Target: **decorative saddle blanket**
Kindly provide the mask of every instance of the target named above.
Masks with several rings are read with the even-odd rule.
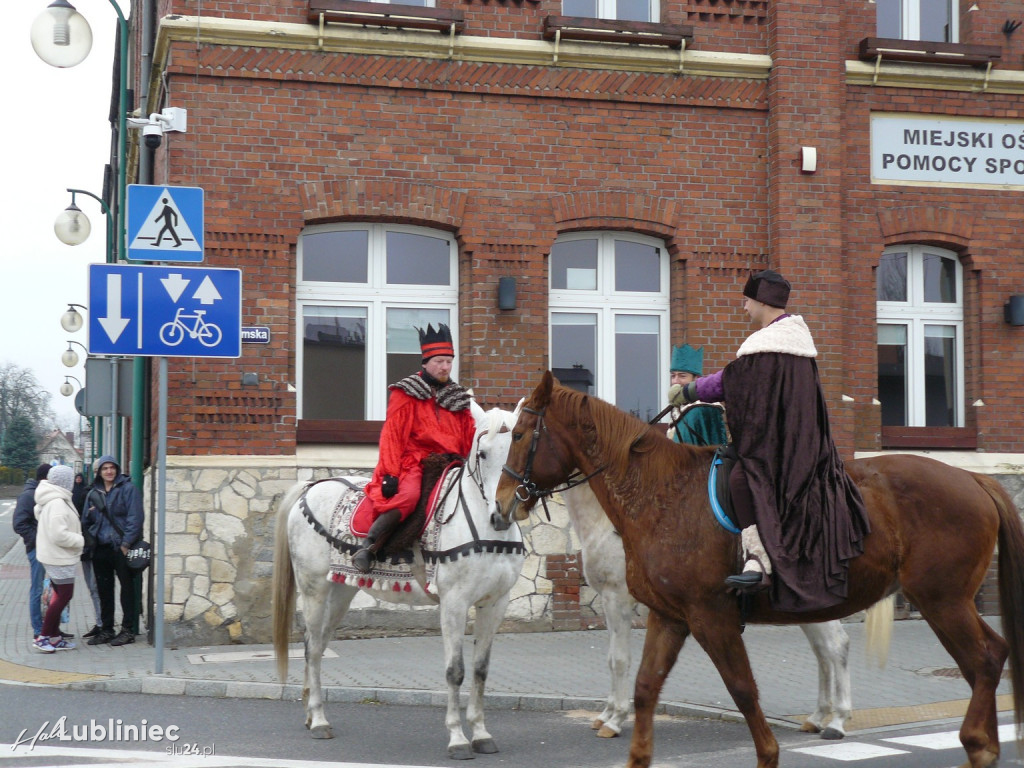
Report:
[[[372,522],[372,510],[362,488],[350,488],[343,493],[332,512],[328,533],[332,545],[329,578],[333,582],[350,584],[362,588],[390,592],[413,592],[414,583],[419,583],[423,590],[433,595],[437,594],[433,582],[437,559],[424,556],[417,561],[414,549],[391,551],[375,560],[372,570],[365,574],[352,566],[352,557],[360,547]],[[418,541],[421,552],[436,552],[440,537],[442,520],[434,514],[440,501],[458,490],[454,486],[458,482],[460,466],[455,465],[447,467],[433,490],[427,507],[425,524]]]

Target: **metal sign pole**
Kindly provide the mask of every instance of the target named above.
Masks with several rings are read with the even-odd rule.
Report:
[[[164,637],[165,569],[166,490],[167,415],[168,385],[168,366],[166,357],[159,357],[157,476],[157,531],[156,554],[156,594],[154,610],[154,618],[155,624],[154,641],[156,651],[155,674],[163,674]]]

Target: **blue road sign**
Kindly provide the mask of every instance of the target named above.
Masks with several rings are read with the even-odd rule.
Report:
[[[93,264],[89,266],[89,353],[99,355],[157,356],[176,357],[239,357],[241,353],[241,270],[157,265]]]
[[[127,190],[127,258],[132,261],[202,262],[204,255],[204,192],[203,188],[141,185],[128,185]]]

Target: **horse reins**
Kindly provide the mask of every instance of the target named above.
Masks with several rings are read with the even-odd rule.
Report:
[[[544,422],[545,407],[537,410],[524,406],[522,410],[537,416],[537,422],[532,433],[531,442],[523,473],[519,474],[506,463],[501,470],[519,483],[515,490],[514,497],[515,501],[508,513],[510,521],[520,503],[524,503],[531,498],[540,500],[548,521],[551,522],[551,516],[546,502],[547,498],[555,493],[572,488],[587,482],[593,477],[605,470],[606,466],[601,466],[589,474],[574,480],[575,472],[564,485],[557,488],[547,489],[540,489],[530,476],[541,435],[547,432]]]

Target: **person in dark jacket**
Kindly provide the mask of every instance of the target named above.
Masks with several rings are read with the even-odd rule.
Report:
[[[37,522],[34,512],[35,502],[35,492],[39,482],[46,478],[51,466],[47,464],[41,464],[36,471],[34,479],[27,479],[23,489],[17,500],[12,522],[14,531],[22,537],[30,567],[29,610],[33,633],[33,640],[41,634],[43,621],[41,605],[45,568],[36,560],[36,544]]]
[[[104,455],[98,460],[95,480],[87,495],[83,517],[83,529],[88,530],[94,540],[92,562],[100,600],[101,630],[88,641],[89,645],[109,643],[114,647],[134,643],[135,607],[136,601],[134,575],[128,566],[126,555],[131,547],[142,538],[144,517],[142,495],[132,483],[130,477],[120,472],[120,466],[112,456]],[[115,575],[120,587],[120,601],[122,612],[121,631],[115,634],[114,626]]]
[[[95,622],[92,628],[82,636],[86,638],[92,638],[101,632],[102,628],[100,624],[101,610],[98,591],[93,570],[92,558],[93,546],[88,541],[81,556],[81,565],[85,583],[89,591],[94,610]],[[72,491],[72,502],[81,518],[83,514],[85,501],[91,486],[85,479],[83,472],[75,473]]]

